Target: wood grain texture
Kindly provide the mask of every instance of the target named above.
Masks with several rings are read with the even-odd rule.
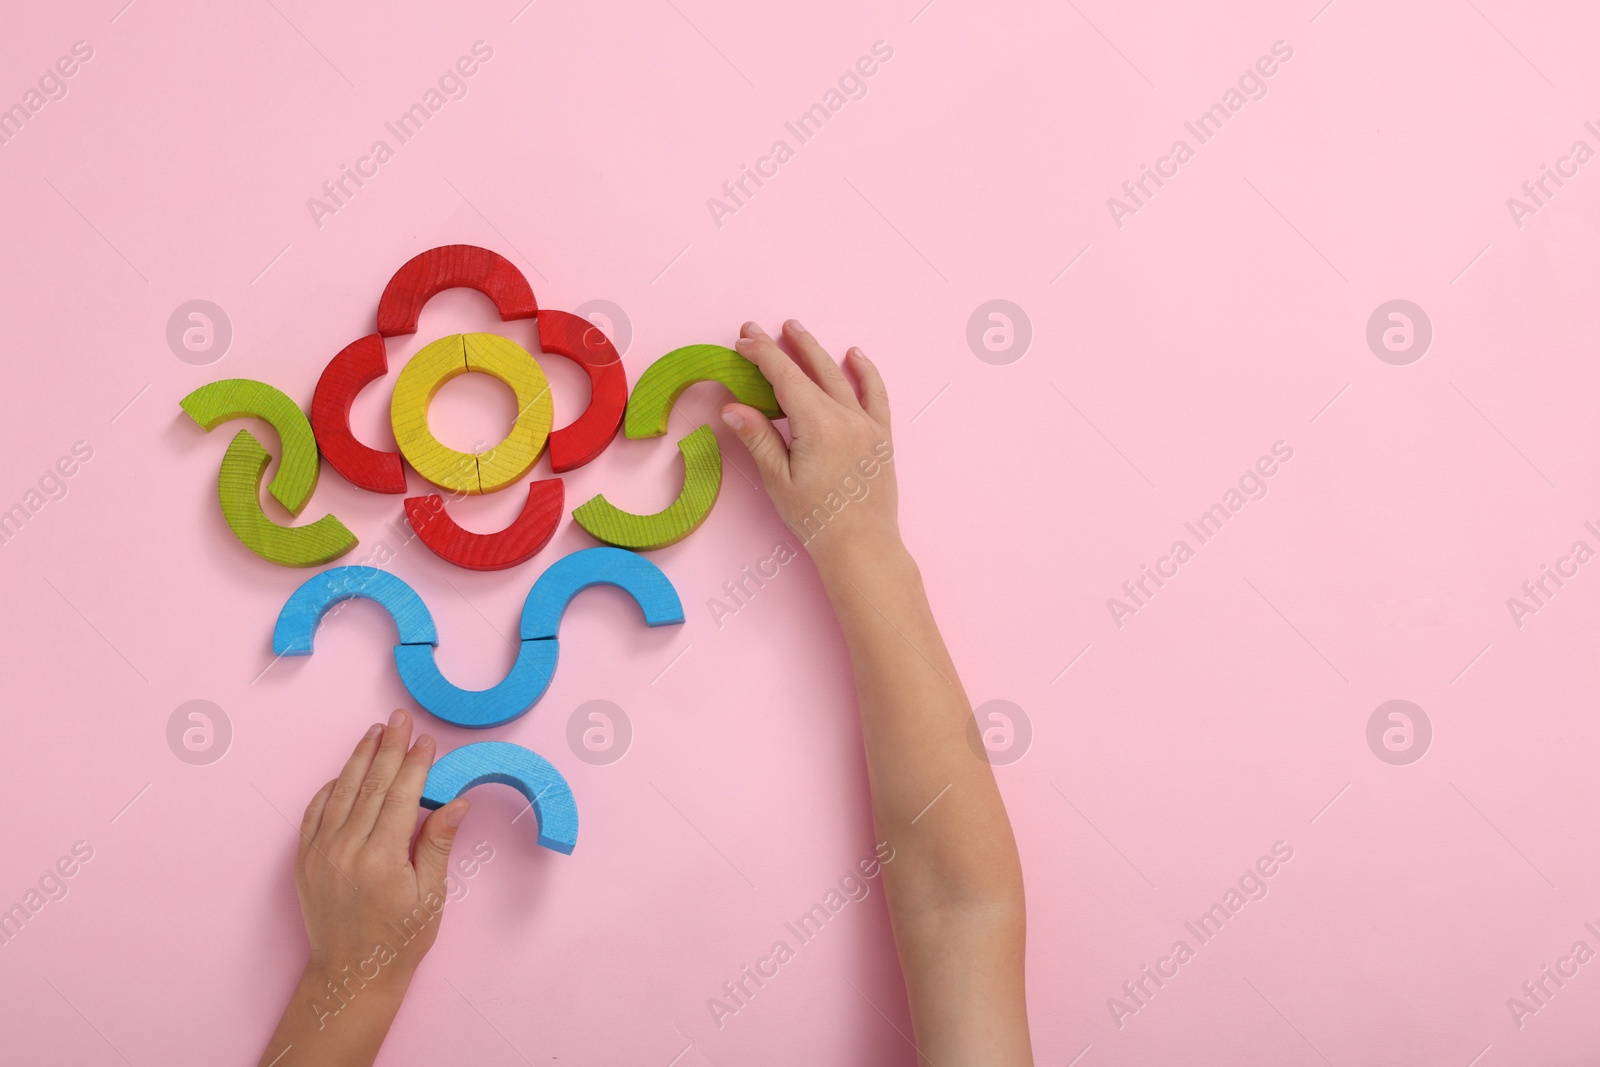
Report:
[[[485,783],[505,784],[517,789],[530,803],[538,820],[539,845],[568,855],[575,849],[578,832],[578,816],[575,799],[565,778],[543,757],[524,747],[506,742],[490,741],[469,744],[446,753],[435,762],[428,775],[420,801],[422,807],[437,809],[467,790]]]
[[[566,608],[579,592],[596,585],[613,585],[626,591],[640,607],[649,626],[681,624],[684,620],[682,604],[671,582],[657,565],[637,553],[610,547],[597,547],[574,552],[556,561],[540,575],[526,597],[520,623],[520,636],[523,641],[555,638]]]
[[[465,287],[476,289],[492,300],[502,320],[509,321],[534,317],[538,310],[533,292],[522,273],[504,257],[490,250],[470,245],[448,245],[430,249],[412,258],[392,276],[380,299],[377,315],[377,331],[386,337],[415,333],[421,309],[431,297],[448,288]]]
[[[553,402],[548,381],[534,357],[525,349],[509,339],[486,333],[471,333],[464,336],[465,359],[469,371],[491,375],[510,387],[517,397],[517,415],[508,436],[498,444],[476,455],[481,493],[492,493],[505,488],[518,480],[534,466],[548,441],[553,419]]]
[[[233,439],[224,457],[218,476],[218,497],[225,520],[238,539],[263,559],[285,566],[318,566],[341,556],[357,545],[357,538],[334,516],[329,514],[306,526],[289,527],[276,524],[264,514],[260,500],[261,483],[271,455],[247,430],[241,430]]]
[[[549,448],[552,472],[560,473],[581,467],[599,455],[613,440],[621,423],[628,399],[626,373],[618,353],[603,331],[585,319],[563,311],[541,310],[538,315],[539,341],[541,350],[571,359],[584,369],[590,381],[591,393],[589,404],[578,418],[550,435]]]
[[[207,384],[191,392],[180,401],[180,407],[208,432],[224,421],[247,417],[259,418],[270,424],[278,435],[282,451],[279,466],[268,491],[293,515],[298,516],[309,501],[317,484],[320,466],[317,442],[309,421],[296,403],[280,390],[261,382],[248,379],[226,379]]]
[[[677,442],[686,467],[683,488],[676,500],[663,511],[647,516],[622,511],[610,503],[603,494],[596,496],[574,510],[573,519],[590,535],[607,544],[640,551],[662,548],[680,541],[694,531],[707,517],[716,501],[720,489],[722,468],[719,448],[711,428],[707,424]]]
[[[555,640],[521,641],[514,665],[502,681],[485,690],[469,690],[458,687],[443,677],[437,666],[434,648],[427,645],[397,645],[393,651],[400,677],[408,692],[419,705],[440,720],[463,728],[482,729],[504,725],[526,713],[546,692],[557,665],[559,645]]]
[[[633,439],[661,436],[666,433],[672,408],[683,391],[696,382],[718,381],[728,388],[738,401],[757,409],[770,418],[784,418],[770,384],[755,365],[730,348],[702,343],[675,349],[653,362],[636,383],[627,405],[624,427],[626,437]]]
[[[395,623],[401,645],[436,645],[438,640],[435,624],[425,603],[409,584],[389,572],[369,566],[343,566],[329,569],[306,580],[289,597],[281,609],[273,632],[273,652],[281,657],[312,654],[315,631],[325,614],[335,605],[345,600],[360,598],[375,601],[386,609]]]
[[[374,449],[356,439],[349,425],[350,412],[356,397],[365,386],[385,375],[388,369],[384,340],[381,334],[373,333],[351,343],[334,356],[323,370],[313,396],[310,421],[318,446],[333,468],[354,485],[373,492],[392,494],[405,493],[407,486],[401,453]]]
[[[411,357],[397,379],[391,401],[391,425],[398,447],[408,463],[430,483],[454,491],[476,495],[481,492],[476,455],[447,448],[435,438],[428,425],[428,408],[433,398],[444,384],[467,371],[463,334],[453,334],[429,343]]]
[[[559,478],[530,482],[527,500],[517,518],[502,530],[485,534],[468,531],[455,522],[446,511],[444,499],[438,495],[408,498],[404,505],[408,519],[423,543],[442,559],[461,567],[482,571],[506,569],[525,562],[544,547],[555,533],[564,509],[564,484]]]

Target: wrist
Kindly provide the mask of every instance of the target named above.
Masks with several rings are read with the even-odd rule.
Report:
[[[909,580],[920,581],[920,573],[913,558],[895,530],[875,537],[862,537],[825,546],[809,546],[820,577],[832,597],[838,589],[861,588],[887,582],[899,584]]]
[[[386,1025],[398,1011],[415,970],[415,963],[390,954],[386,963],[377,954],[336,961],[313,959],[308,961],[295,996],[324,1026],[335,1017],[342,1019],[353,1016],[360,1019],[380,1020]]]

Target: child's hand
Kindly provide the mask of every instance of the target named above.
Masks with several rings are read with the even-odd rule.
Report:
[[[459,798],[431,813],[412,845],[420,798],[436,751],[433,739],[425,734],[410,746],[411,716],[396,709],[386,726],[375,724],[359,742],[337,779],[326,784],[312,799],[302,822],[295,874],[311,956],[261,1062],[274,1065],[292,1047],[297,1065],[371,1065],[419,962],[435,940],[445,902],[447,866],[457,830],[469,807]]]
[[[860,391],[800,323],[789,319],[782,328],[786,351],[754,322],[745,323],[735,348],[763,370],[788,418],[791,440],[789,445],[766,417],[749,406],[733,403],[723,406],[723,417],[750,452],[783,521],[796,533],[824,572],[854,562],[875,560],[903,550],[897,524],[897,494],[889,427],[890,417],[886,387],[876,367],[855,347],[846,354]]]
[[[430,814],[411,849],[420,798],[435,752],[435,741],[424,733],[410,749],[411,716],[397,708],[386,727],[376,723],[359,742],[337,779],[326,784],[313,798],[304,816],[295,876],[311,948],[311,968],[333,975],[372,957],[376,944],[388,945],[398,958],[383,967],[407,978],[435,939],[445,897],[447,865],[458,827],[469,806],[460,798]]]

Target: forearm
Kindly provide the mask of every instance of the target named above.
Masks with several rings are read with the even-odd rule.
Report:
[[[409,981],[409,976],[385,975],[366,983],[345,973],[330,973],[330,969],[308,963],[262,1056],[259,1067],[358,1067],[372,1064],[398,1010]]]
[[[787,443],[763,413],[745,404],[726,404],[723,417],[748,449],[785,523],[805,541],[840,621],[853,666],[863,731],[874,820],[880,841],[894,851],[881,854],[884,889],[921,1058],[944,1067],[1031,1065],[1024,987],[1025,921],[1021,868],[1006,812],[984,753],[968,744],[971,709],[929,607],[918,569],[899,538],[887,390],[881,375],[858,348],[849,351],[855,386],[804,328],[790,319],[783,331],[787,352],[754,323],[746,323],[737,346],[766,376],[789,421],[791,440]]]
[[[886,898],[903,970],[919,1051],[925,1061],[947,1067],[1031,1063],[1025,996],[1025,908],[1020,864],[1010,824],[990,766],[969,743],[971,709],[928,603],[919,572],[909,553],[898,543],[874,552],[853,552],[837,561],[822,553],[818,566],[845,634],[856,681],[875,824],[879,839],[893,847],[893,860],[882,867]]]
[[[933,616],[917,566],[902,545],[819,560],[819,569],[843,629],[855,676],[877,831],[897,850],[891,880],[899,911],[943,910],[953,907],[997,908],[1022,905],[1021,875],[1011,828],[989,764],[969,745],[971,707]]]

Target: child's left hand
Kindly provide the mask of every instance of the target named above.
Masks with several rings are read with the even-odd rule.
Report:
[[[447,866],[458,829],[469,805],[459,798],[431,813],[412,845],[421,794],[435,754],[435,742],[424,734],[411,746],[411,715],[396,709],[386,726],[376,723],[358,743],[339,776],[316,793],[305,813],[294,871],[310,947],[310,960],[260,1063],[272,1063],[293,1047],[295,1064],[372,1064],[418,964],[435,940],[445,902]]]
[[[296,867],[296,881],[311,949],[310,967],[333,975],[371,957],[377,944],[388,944],[398,958],[384,965],[407,978],[434,941],[445,898],[447,866],[457,830],[469,806],[460,798],[430,814],[411,848],[421,794],[435,754],[435,741],[424,733],[408,748],[413,721],[407,711],[396,709],[386,727],[376,723],[360,741],[337,779],[326,784],[313,798],[304,815]],[[410,938],[403,946],[395,943],[403,936]]]

